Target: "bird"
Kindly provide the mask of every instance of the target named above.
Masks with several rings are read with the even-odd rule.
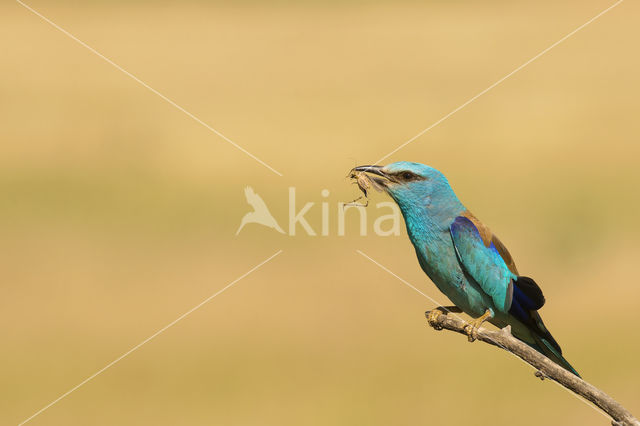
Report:
[[[531,278],[519,274],[513,258],[506,247],[494,233],[471,213],[457,197],[444,174],[436,169],[420,163],[401,161],[382,166],[370,165],[354,167],[354,171],[364,173],[396,202],[402,213],[409,238],[414,247],[421,268],[442,293],[452,301],[455,306],[443,308],[455,312],[463,312],[475,319],[464,329],[472,342],[481,324],[486,320],[500,328],[511,326],[511,334],[580,378],[578,373],[564,357],[560,346],[545,326],[538,311],[546,302],[540,286]],[[429,311],[428,318],[432,323],[442,310]]]
[[[283,234],[284,232],[270,212],[262,198],[254,191],[252,187],[246,186],[244,191],[247,202],[255,210],[245,214],[241,220],[241,223],[236,233],[237,236],[247,223],[257,223],[268,227],[274,229]]]

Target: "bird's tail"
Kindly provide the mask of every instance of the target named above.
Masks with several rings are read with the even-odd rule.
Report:
[[[526,343],[536,350],[567,370],[580,377],[578,373],[562,355],[562,349],[543,323],[542,319],[537,311],[544,305],[545,301],[543,294],[539,287],[533,279],[527,277],[519,276],[514,283],[513,290],[513,301],[509,313],[525,325],[528,332],[529,336],[519,336],[516,334],[513,335]]]
[[[568,361],[564,358],[560,347],[545,327],[546,335],[537,334],[537,330],[533,330],[532,334],[536,344],[531,345],[534,349],[543,354],[556,363],[577,376],[581,377],[579,374]]]

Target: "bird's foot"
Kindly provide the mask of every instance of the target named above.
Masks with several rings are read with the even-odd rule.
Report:
[[[493,317],[493,312],[488,308],[485,313],[481,316],[472,321],[465,326],[464,330],[468,337],[468,341],[471,342],[475,341],[477,338],[477,334],[478,330],[482,323],[483,323],[488,319]]]
[[[426,317],[429,325],[436,330],[440,330],[444,329],[437,319],[442,315],[446,315],[450,312],[459,313],[463,311],[456,306],[449,306],[445,307],[441,306],[426,312]]]

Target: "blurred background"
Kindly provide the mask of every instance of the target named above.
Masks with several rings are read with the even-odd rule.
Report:
[[[277,176],[18,4],[6,1],[0,7],[0,269],[2,276],[0,307],[0,423],[20,422],[281,248],[282,254],[31,421],[35,425],[94,424],[354,425],[425,424],[608,424],[608,420],[552,382],[535,380],[532,369],[508,354],[450,333],[436,333],[427,327],[424,314],[433,304],[355,252],[358,248],[441,303],[448,303],[420,269],[403,227],[400,237],[379,237],[371,232],[373,219],[381,213],[369,206],[369,236],[358,235],[358,214],[348,211],[346,236],[336,235],[337,202],[353,200],[358,192],[345,177],[351,167],[377,160],[614,2],[438,1],[117,2],[32,0],[28,4],[284,174]],[[569,359],[582,375],[640,416],[640,378],[638,329],[640,209],[639,74],[637,2],[625,2],[387,160],[424,162],[445,172],[462,201],[506,242],[522,273],[539,281],[548,300],[541,313]],[[308,236],[299,226],[295,238],[253,223],[235,235],[243,215],[250,210],[242,191],[250,184],[286,230],[289,186],[295,187],[298,205],[315,202],[306,219],[319,234],[322,201],[330,203],[329,236]],[[371,202],[388,200],[376,193]]]

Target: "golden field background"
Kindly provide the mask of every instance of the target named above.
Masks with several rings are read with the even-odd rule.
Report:
[[[28,4],[285,174],[278,177],[13,1],[0,4],[0,269],[3,274],[0,303],[0,424],[17,424],[281,248],[282,254],[28,423],[36,425],[214,424],[229,425],[609,424],[606,419],[553,383],[534,379],[532,369],[507,354],[458,336],[428,330],[423,312],[434,305],[356,253],[360,249],[431,296],[446,303],[419,268],[404,228],[400,237],[358,236],[356,215],[349,217],[347,237],[336,236],[334,204],[353,199],[357,191],[344,178],[350,167],[375,161],[611,4],[607,2],[287,2],[35,2]],[[464,203],[499,234],[518,262],[520,271],[537,279],[549,301],[541,313],[570,360],[585,377],[640,415],[638,300],[640,146],[637,3],[625,2],[389,159],[425,162],[445,172]],[[308,220],[319,231],[321,189],[331,190],[331,236],[288,236],[251,224],[235,237],[241,217],[249,210],[242,191],[249,184],[263,197],[282,226],[287,224],[287,188],[295,185],[299,202],[315,201]]]

